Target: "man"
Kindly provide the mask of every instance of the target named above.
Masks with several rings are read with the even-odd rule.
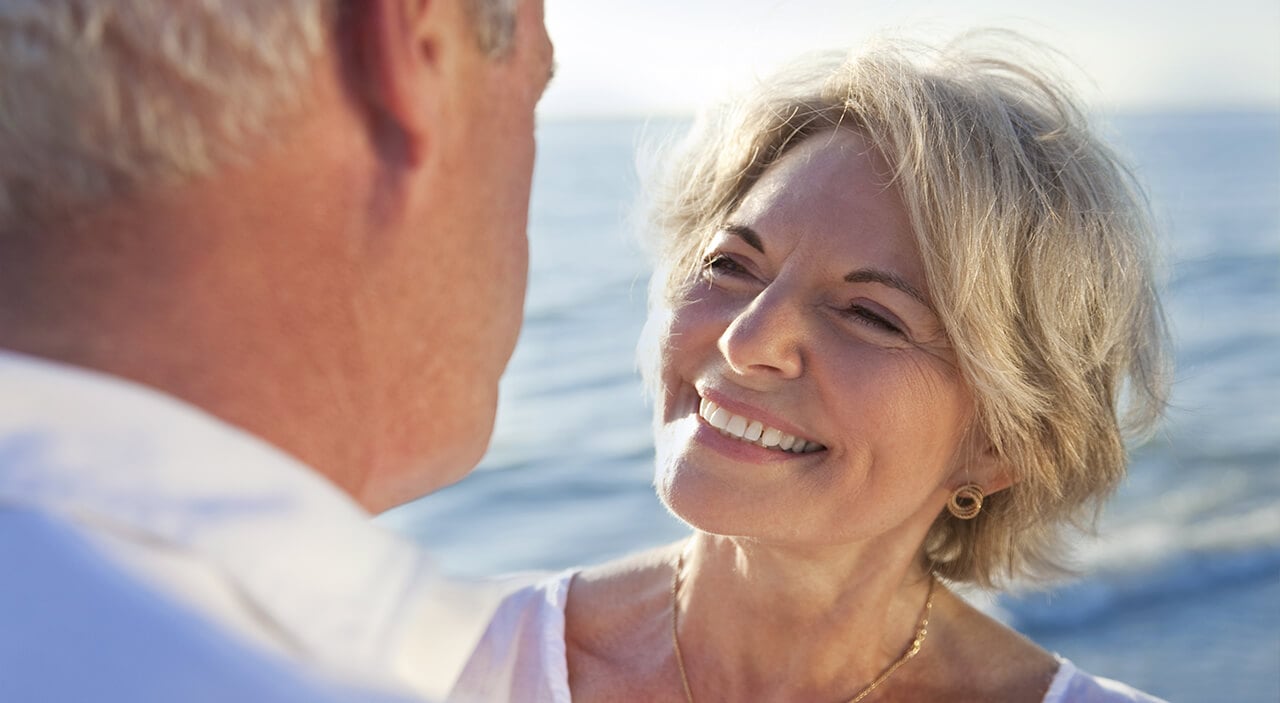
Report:
[[[460,479],[481,456],[491,433],[498,378],[513,348],[521,317],[527,262],[526,222],[533,155],[533,108],[548,79],[552,58],[539,0],[48,0],[0,3],[0,700],[243,701],[387,700],[444,695],[489,613],[479,593],[443,585],[413,547],[367,523],[367,516]]]

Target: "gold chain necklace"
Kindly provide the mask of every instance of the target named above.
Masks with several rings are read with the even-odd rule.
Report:
[[[936,578],[931,573],[928,594],[919,621],[915,638],[905,652],[882,672],[879,676],[846,703],[858,703],[883,683],[902,666],[918,654],[928,633],[927,629],[929,616],[932,606]],[[679,616],[678,597],[684,561],[684,549],[682,548],[678,558],[672,585],[672,639],[674,652],[687,703],[694,703],[694,700],[678,638],[678,620]]]

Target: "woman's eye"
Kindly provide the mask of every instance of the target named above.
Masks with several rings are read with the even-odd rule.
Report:
[[[904,336],[902,329],[885,316],[868,307],[855,303],[846,309],[846,313],[856,321],[870,327],[897,335]]]
[[[723,254],[709,254],[703,260],[701,268],[704,274],[709,277],[718,274],[743,275],[749,275],[749,271],[742,265],[732,258]]]

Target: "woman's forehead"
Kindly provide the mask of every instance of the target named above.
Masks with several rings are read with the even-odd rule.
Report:
[[[859,134],[848,130],[834,130],[810,136],[792,148],[767,169],[747,193],[731,217],[756,217],[772,209],[823,207],[829,209],[844,204],[882,199],[885,206],[900,206],[887,163],[871,143]]]
[[[874,231],[914,248],[910,218],[900,195],[887,176],[888,169],[879,153],[856,133],[839,132],[812,137],[794,148],[767,170],[723,224],[751,226],[766,240],[794,230],[836,233],[849,230]]]

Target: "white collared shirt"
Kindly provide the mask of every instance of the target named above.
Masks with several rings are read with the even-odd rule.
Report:
[[[444,698],[497,604],[499,585],[448,584],[415,545],[369,522],[369,515],[328,481],[274,447],[170,396],[111,376],[0,351],[0,701],[393,701]]]

